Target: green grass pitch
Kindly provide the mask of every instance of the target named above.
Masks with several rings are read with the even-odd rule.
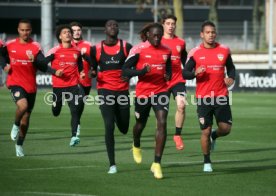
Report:
[[[116,150],[116,161],[118,173],[114,175],[107,174],[109,165],[105,148],[103,121],[98,106],[94,105],[86,106],[82,119],[81,142],[77,147],[69,147],[70,135],[70,121],[69,110],[67,106],[63,107],[61,114],[58,118],[52,116],[50,107],[43,102],[43,95],[50,90],[39,90],[31,119],[30,129],[24,144],[25,158],[16,158],[14,142],[10,140],[10,131],[14,118],[15,105],[12,101],[8,90],[1,88],[0,93],[0,196],[7,196],[20,195],[27,196],[46,195],[61,196],[87,196],[96,195],[119,196],[124,195],[128,196],[153,195],[161,196],[184,195],[276,195],[276,93],[233,93],[233,125],[231,135],[218,139],[216,149],[211,155],[214,173],[202,173],[203,159],[200,146],[200,131],[196,116],[196,107],[190,104],[186,108],[186,119],[183,131],[185,146],[184,151],[177,151],[173,143],[175,102],[171,102],[168,120],[168,137],[162,161],[164,179],[156,181],[150,171],[150,167],[154,157],[154,148],[155,120],[152,112],[142,136],[142,145],[143,161],[139,166],[133,161],[131,149],[132,141],[132,128],[134,123],[133,106],[131,110],[131,123],[128,135],[121,135],[117,129],[115,130]],[[91,94],[96,94],[94,89]]]

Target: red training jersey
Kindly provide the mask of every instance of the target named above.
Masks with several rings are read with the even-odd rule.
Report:
[[[92,85],[92,79],[90,73],[91,67],[88,62],[83,59],[82,60],[83,66],[83,70],[85,74],[85,75],[84,79],[80,79],[80,84],[86,87],[88,87]],[[72,42],[72,45],[76,47],[80,50],[82,54],[90,55],[91,43],[87,41],[81,40],[78,43],[74,42]]]
[[[187,50],[186,49],[185,41],[176,36],[175,36],[171,39],[167,39],[163,37],[162,38],[161,43],[171,49],[172,53],[171,58],[172,74],[172,78],[171,80],[167,82],[168,86],[169,89],[178,83],[183,82],[181,83],[185,83],[187,81],[183,79],[182,74],[182,61],[181,63],[182,54],[183,50]]]
[[[27,93],[35,93],[37,89],[36,80],[36,73],[37,69],[34,65],[33,62],[39,52],[40,50],[41,52],[41,47],[39,43],[35,42],[31,39],[26,43],[20,43],[19,38],[17,38],[10,41],[6,44],[7,49],[11,68],[8,74],[7,79],[7,87],[14,86],[19,86],[23,88]]]
[[[195,48],[190,51],[188,58],[193,58],[196,64],[195,69],[201,66],[204,66],[206,71],[196,76],[196,97],[199,98],[211,97],[226,96],[228,95],[228,90],[226,85],[224,81],[225,75],[225,67],[226,61],[228,57],[231,53],[229,48],[216,42],[216,46],[213,48],[205,48],[202,44]]]
[[[104,44],[103,41],[97,44],[96,47],[96,60],[99,66],[99,70],[97,76],[97,89],[106,89],[110,90],[121,91],[128,90],[129,86],[129,83],[121,79],[122,71],[122,67],[128,54],[128,52],[126,48],[127,42],[122,40],[118,40],[117,44],[113,46],[109,46]]]
[[[132,56],[138,53],[140,53],[141,49],[145,48],[151,45],[150,44],[148,41],[144,41],[146,42],[141,42],[138,44],[132,47],[130,51],[128,56]]]
[[[77,48],[73,46],[69,48],[64,48],[61,44],[49,50],[48,55],[54,54],[54,58],[52,62],[51,63],[52,68],[56,70],[62,69],[63,73],[64,74],[60,77],[53,75],[52,76],[53,87],[61,88],[66,87],[74,86],[79,84],[79,79],[78,64],[81,57],[81,53]]]
[[[141,70],[147,65],[151,66],[150,67],[150,72],[149,72],[142,76],[138,76],[138,82],[136,86],[136,97],[140,98],[144,98],[149,97],[156,94],[167,91],[167,86],[166,81],[164,76],[166,73],[166,66],[168,58],[170,58],[171,54],[171,50],[165,46],[161,45],[159,47],[155,48],[154,46],[150,45],[149,46],[140,50],[139,59],[136,66],[136,70]]]

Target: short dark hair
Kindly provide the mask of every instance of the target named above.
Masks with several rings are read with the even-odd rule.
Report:
[[[82,28],[83,27],[81,23],[74,21],[70,23],[70,27],[76,26],[80,27],[81,30]]]
[[[20,19],[18,23],[18,27],[20,23],[24,23],[28,24],[32,27],[31,21],[28,19]]]
[[[175,21],[176,23],[177,21],[177,17],[171,14],[167,14],[169,15],[163,15],[161,22],[163,25],[167,19],[171,19]]]
[[[215,24],[213,22],[209,21],[204,21],[201,26],[201,32],[203,32],[205,27],[206,26],[212,26],[212,27],[216,28]]]
[[[73,32],[70,26],[71,25],[65,24],[60,24],[62,25],[58,25],[56,28],[56,37],[59,43],[61,43],[61,39],[59,38],[60,34],[63,29],[69,29],[72,35],[73,33]]]

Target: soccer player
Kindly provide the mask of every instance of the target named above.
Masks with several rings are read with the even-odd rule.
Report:
[[[89,56],[90,54],[91,43],[87,41],[83,40],[82,33],[82,25],[78,22],[71,22],[70,25],[72,29],[73,33],[73,38],[72,45],[76,47],[80,50],[82,55],[84,55],[84,54]],[[83,70],[85,75],[84,79],[81,79],[80,82],[80,87],[83,89],[85,96],[88,96],[90,92],[92,83],[91,71],[91,67],[89,63],[85,60],[83,58],[82,64],[83,62]],[[81,135],[80,134],[80,127],[81,129],[80,122],[78,124],[77,132],[77,136]],[[81,119],[81,117],[84,109],[84,105],[86,104],[82,104],[83,107],[81,107],[79,112],[81,113],[79,115]]]
[[[140,35],[141,42],[136,45],[132,47],[129,53],[129,56],[131,56],[135,54],[140,52],[141,48],[144,48],[150,46],[150,44],[147,40],[147,34],[149,30],[149,29],[153,23],[149,23],[145,25],[144,25],[140,32],[139,33],[139,37]]]
[[[177,109],[175,115],[175,133],[173,139],[175,143],[177,150],[184,150],[184,144],[181,135],[182,130],[185,118],[185,114],[186,92],[185,81],[182,76],[182,65],[185,65],[187,57],[186,46],[184,40],[175,35],[176,24],[177,18],[173,15],[167,15],[163,17],[162,22],[164,29],[164,34],[161,43],[168,47],[172,50],[171,60],[172,66],[172,79],[167,82],[169,91],[173,95],[176,102]]]
[[[122,78],[122,67],[128,55],[132,45],[118,38],[119,29],[117,21],[113,20],[108,20],[105,24],[105,29],[106,39],[91,48],[91,55],[92,63],[94,67],[93,70],[98,70],[97,77],[97,86],[98,94],[101,99],[100,109],[104,121],[105,129],[105,141],[110,165],[108,174],[112,174],[117,173],[117,169],[115,161],[115,152],[114,148],[115,144],[114,137],[115,122],[121,134],[127,134],[129,126],[130,111],[128,78]]]
[[[204,158],[204,163],[203,172],[212,172],[213,170],[211,165],[210,150],[214,148],[215,141],[219,137],[228,135],[230,133],[232,124],[232,116],[230,107],[227,87],[233,84],[235,77],[235,67],[232,61],[231,54],[229,48],[215,41],[217,33],[216,32],[216,28],[213,22],[206,21],[202,24],[200,35],[202,39],[202,43],[198,46],[190,51],[187,62],[183,71],[183,77],[187,79],[192,79],[196,77],[196,85],[197,111],[200,127],[202,131],[201,138],[201,145]],[[213,119],[213,115],[215,117],[218,128],[214,131],[212,131]],[[225,76],[225,69],[226,68],[228,77]]]
[[[50,60],[49,58],[45,59],[40,44],[36,42],[31,39],[32,26],[30,21],[25,19],[21,19],[18,24],[18,31],[19,37],[8,42],[4,48],[2,54],[1,66],[3,67],[4,71],[8,73],[7,78],[7,86],[10,90],[13,100],[17,106],[15,114],[15,120],[10,135],[12,140],[17,140],[15,147],[16,149],[16,156],[20,157],[24,156],[24,152],[22,146],[24,142],[29,126],[30,116],[35,103],[36,93],[37,89],[36,80],[36,73],[37,69],[38,69],[44,72],[48,71],[57,76],[61,74],[60,70],[55,71],[55,70],[48,67],[46,63]]]
[[[48,55],[54,57],[51,63],[52,68],[57,69],[61,69],[63,74],[59,77],[54,76],[52,77],[53,85],[53,96],[52,112],[54,116],[59,116],[63,104],[63,100],[66,100],[70,109],[71,117],[71,130],[72,136],[69,145],[72,146],[79,145],[80,139],[77,135],[77,130],[78,124],[80,120],[80,110],[82,106],[83,102],[84,94],[83,90],[78,86],[79,82],[79,79],[84,79],[85,75],[83,71],[82,56],[80,50],[76,47],[72,45],[72,35],[73,33],[70,25],[59,25],[56,30],[56,37],[59,43],[60,44],[49,50]]]
[[[167,117],[169,106],[169,96],[167,90],[167,86],[166,82],[171,78],[171,50],[165,46],[161,45],[161,41],[163,33],[163,28],[161,24],[153,23],[149,28],[147,34],[148,42],[150,43],[148,47],[141,48],[139,52],[128,57],[125,63],[123,71],[123,75],[129,77],[136,76],[140,77],[136,86],[135,111],[136,123],[133,128],[133,157],[136,163],[140,164],[142,162],[142,158],[140,142],[141,135],[146,125],[151,107],[152,107],[155,113],[157,124],[155,140],[156,141],[154,161],[151,166],[151,170],[154,174],[155,178],[159,179],[163,178],[162,170],[160,165],[166,139]]]

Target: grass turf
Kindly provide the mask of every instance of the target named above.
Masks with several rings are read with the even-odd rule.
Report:
[[[214,173],[202,173],[202,157],[200,145],[200,131],[196,116],[196,107],[190,104],[186,110],[186,119],[183,134],[184,141],[186,146],[183,151],[176,151],[172,138],[174,133],[174,124],[175,102],[171,102],[168,120],[168,137],[162,161],[163,174],[165,178],[161,180],[155,180],[149,170],[154,157],[154,150],[155,120],[152,112],[142,136],[143,161],[141,165],[134,163],[130,149],[132,142],[132,128],[134,123],[133,106],[131,110],[131,123],[128,135],[121,135],[117,129],[115,130],[116,150],[116,161],[118,173],[114,175],[107,174],[109,165],[105,148],[103,121],[98,106],[92,105],[86,107],[82,117],[81,136],[81,143],[75,147],[69,147],[70,135],[70,117],[67,105],[62,109],[61,115],[57,118],[53,117],[51,113],[51,107],[44,103],[43,97],[47,90],[39,90],[31,119],[30,128],[24,146],[25,158],[16,158],[14,143],[10,139],[10,130],[14,119],[15,105],[12,101],[8,91],[0,88],[0,195],[62,195],[66,196],[79,195],[102,195],[193,195],[276,195],[276,145],[275,141],[276,135],[275,115],[276,105],[276,93],[233,93],[233,125],[232,132],[229,136],[218,139],[215,152],[212,153]]]

